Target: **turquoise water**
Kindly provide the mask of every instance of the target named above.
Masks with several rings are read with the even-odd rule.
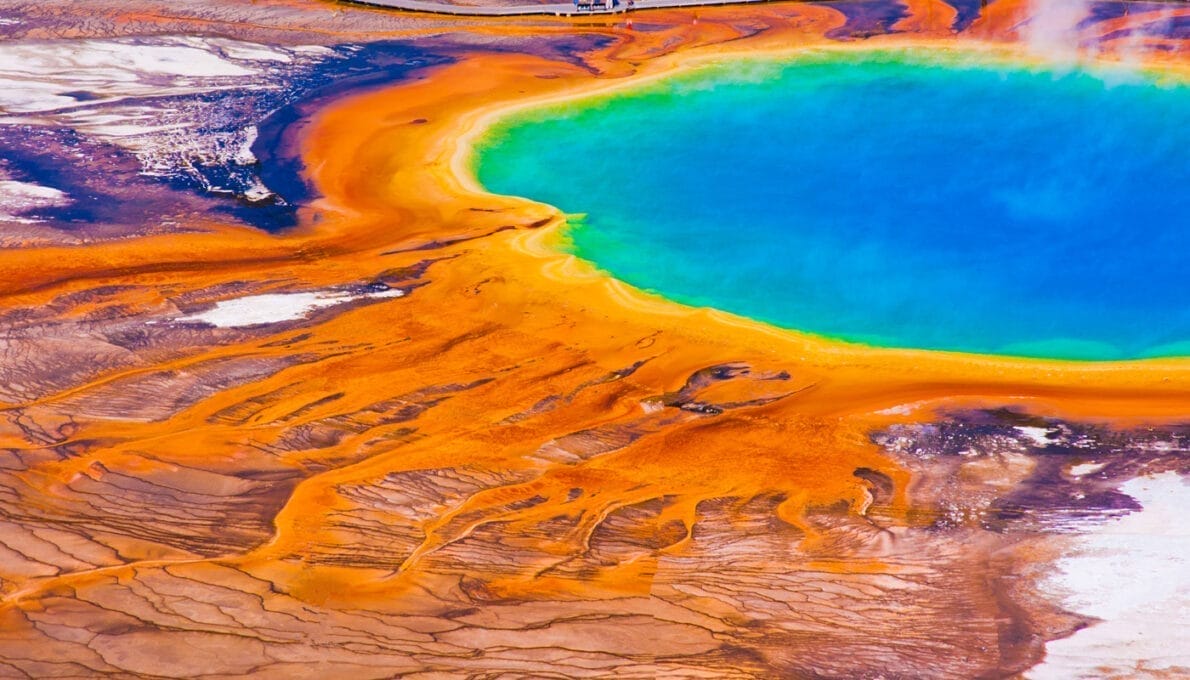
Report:
[[[577,215],[567,235],[573,252],[624,281],[683,303],[710,306],[801,331],[876,345],[1071,359],[1107,359],[1190,354],[1190,88],[1130,76],[1048,71],[917,53],[815,53],[791,62],[742,62],[714,65],[631,91],[520,114],[497,125],[477,148],[474,170],[489,190],[537,199]]]

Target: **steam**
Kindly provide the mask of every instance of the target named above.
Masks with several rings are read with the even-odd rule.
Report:
[[[1081,39],[1079,25],[1091,15],[1091,0],[1033,0],[1031,8],[1031,17],[1023,29],[1022,36],[1031,51],[1043,56],[1056,63],[1072,65],[1081,61]]]
[[[1096,59],[1108,57],[1120,63],[1124,74],[1133,73],[1139,68],[1151,47],[1151,39],[1165,37],[1176,13],[1173,6],[1141,11],[1128,15],[1124,30],[1108,42],[1102,39],[1103,24],[1093,21],[1093,0],[1032,0],[1029,18],[1022,28],[1020,35],[1030,50],[1057,65],[1072,67]]]
[[[1172,27],[1174,16],[1174,6],[1163,6],[1161,9],[1141,15],[1129,34],[1119,42],[1116,48],[1122,63],[1132,69],[1139,67],[1148,49],[1148,39],[1165,36]]]

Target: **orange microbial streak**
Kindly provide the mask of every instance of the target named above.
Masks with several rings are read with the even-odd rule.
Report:
[[[519,107],[642,82],[702,60],[821,47],[858,50],[869,44],[952,46],[953,7],[912,1],[902,37],[840,46],[822,37],[846,22],[838,10],[802,4],[639,14],[651,31],[626,30],[617,19],[587,29],[542,19],[541,33],[597,33],[611,40],[577,65],[526,54],[474,52],[417,80],[340,99],[314,116],[301,141],[301,156],[321,198],[305,209],[303,226],[280,237],[212,224],[206,231],[67,248],[0,252],[0,282],[7,308],[46,308],[63,321],[92,319],[103,308],[145,315],[147,332],[177,334],[100,372],[80,368],[27,398],[11,397],[0,445],[6,448],[7,531],[0,658],[32,648],[57,663],[107,673],[292,677],[385,677],[408,672],[537,676],[718,677],[833,676],[858,668],[900,668],[949,678],[1012,674],[1038,661],[1043,641],[1069,633],[1074,621],[1031,593],[1031,566],[1054,557],[1051,545],[969,528],[943,536],[923,530],[936,513],[924,500],[927,479],[870,442],[870,432],[890,425],[931,421],[945,411],[1008,406],[1031,413],[1124,426],[1177,421],[1190,411],[1190,360],[1174,359],[1112,364],[1084,364],[868,348],[819,340],[710,310],[685,308],[631,289],[552,247],[565,218],[550,206],[485,193],[468,173],[468,145],[496,117]],[[265,292],[344,289],[380,281],[402,296],[364,297],[276,327],[176,333],[167,318],[220,300]],[[1026,474],[1030,463],[1008,460],[963,473],[1005,490]],[[973,28],[989,39],[1002,35],[1014,3],[1002,0]],[[988,41],[965,46],[1012,56],[1016,47]]]

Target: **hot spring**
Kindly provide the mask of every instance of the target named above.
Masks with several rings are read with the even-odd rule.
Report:
[[[710,64],[632,89],[519,113],[496,124],[476,147],[475,172],[487,189],[549,203],[572,215],[564,247],[625,282],[688,305],[708,306],[808,333],[872,345],[1069,359],[1118,359],[1190,354],[1190,86],[1149,74],[1045,68],[947,52],[810,52],[791,61],[738,61]]]

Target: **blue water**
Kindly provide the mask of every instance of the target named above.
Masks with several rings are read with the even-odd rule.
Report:
[[[1107,359],[1190,354],[1190,87],[1123,74],[1060,73],[917,52],[815,53],[791,62],[740,62],[712,66],[639,89],[521,114],[495,127],[476,150],[476,173],[491,191],[529,197],[577,214],[568,233],[572,251],[624,281],[683,303],[714,307],[809,333],[877,345],[1072,359]]]

